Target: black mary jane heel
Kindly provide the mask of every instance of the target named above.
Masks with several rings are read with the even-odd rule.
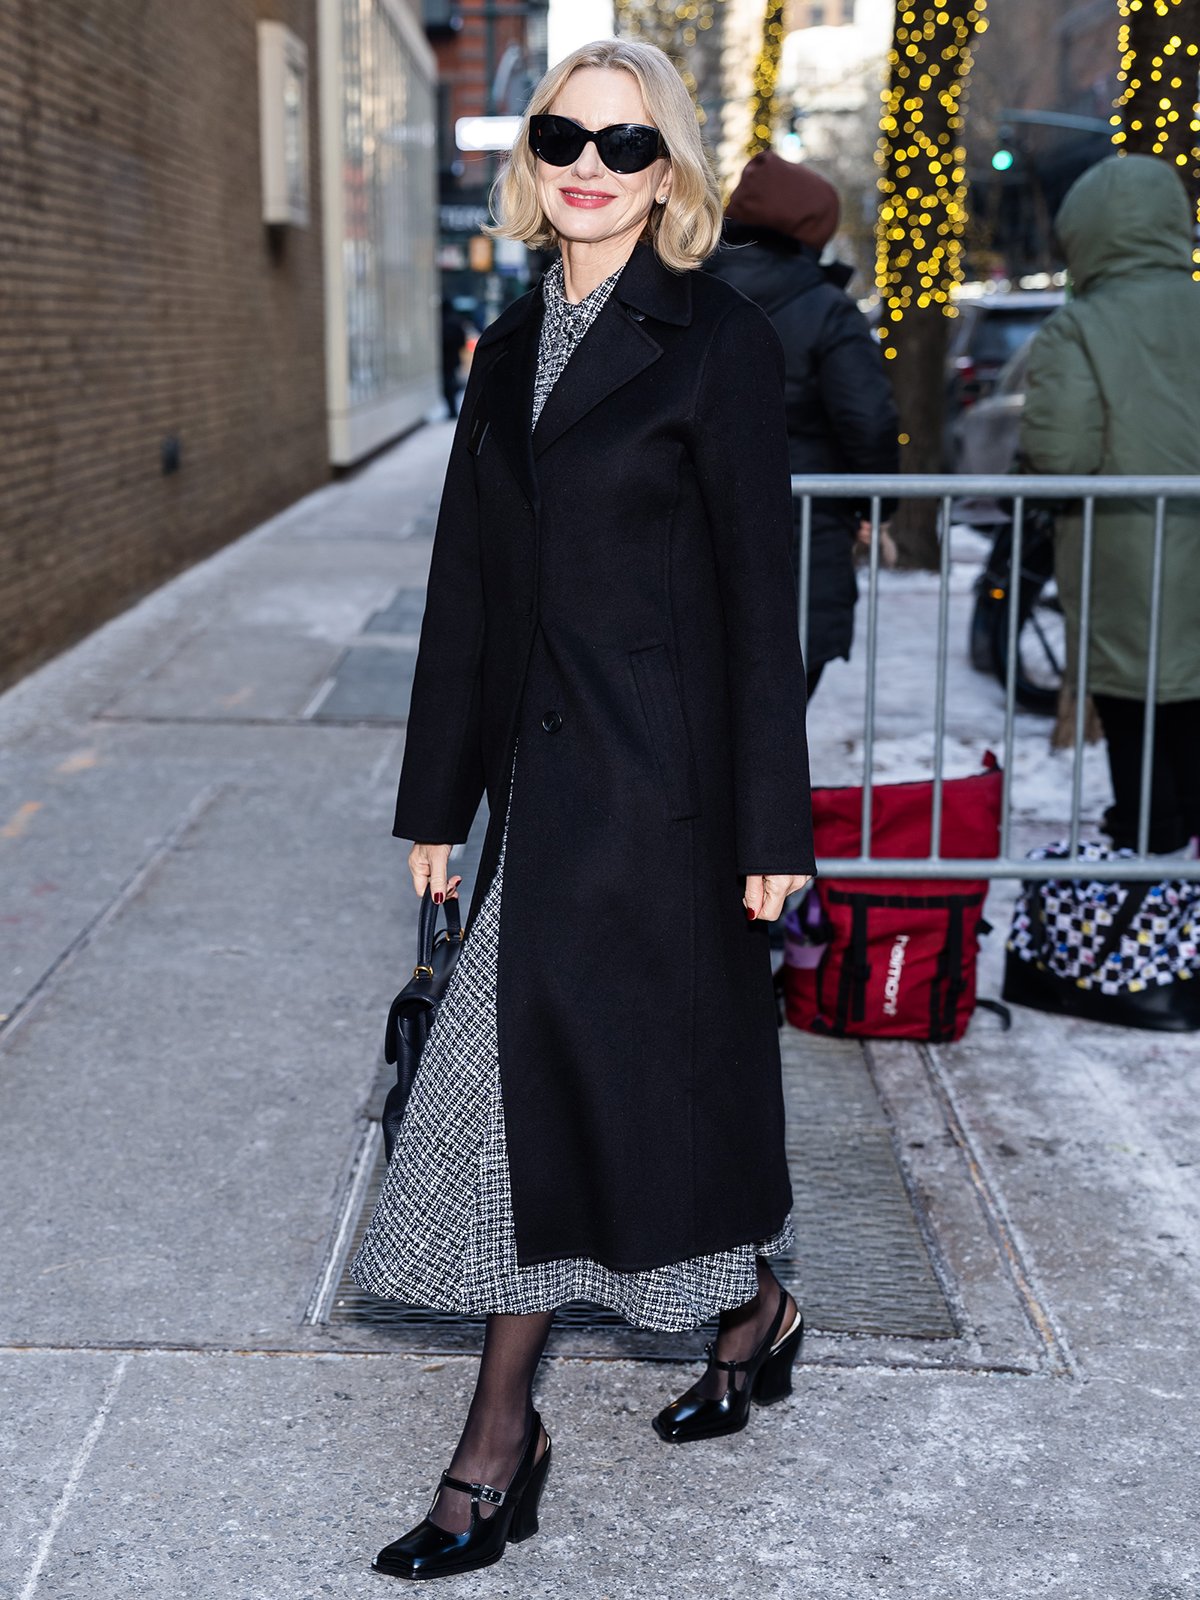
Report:
[[[768,1333],[754,1354],[745,1361],[718,1361],[714,1342],[707,1345],[708,1367],[729,1373],[725,1393],[718,1399],[684,1396],[668,1405],[653,1421],[654,1430],[665,1442],[682,1443],[719,1437],[742,1430],[749,1419],[751,1404],[767,1405],[782,1400],[792,1392],[792,1368],[800,1350],[804,1329],[803,1317],[798,1308],[788,1329],[783,1328],[788,1300],[785,1290],[780,1292],[780,1303]],[[745,1382],[738,1386],[738,1375],[745,1373]]]
[[[429,1579],[460,1574],[499,1562],[508,1543],[520,1543],[538,1532],[538,1506],[550,1466],[551,1446],[548,1434],[544,1453],[538,1458],[537,1449],[543,1433],[540,1416],[534,1413],[529,1437],[513,1477],[505,1491],[486,1484],[465,1482],[443,1472],[440,1486],[470,1495],[470,1526],[465,1532],[456,1534],[441,1528],[427,1517],[407,1534],[380,1551],[373,1563],[373,1571],[409,1579]],[[491,1516],[483,1516],[481,1505],[493,1507]]]

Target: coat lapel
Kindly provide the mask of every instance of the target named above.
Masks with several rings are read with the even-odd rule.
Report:
[[[535,459],[601,402],[657,360],[662,352],[661,347],[612,295],[602,309],[547,398],[531,440]]]
[[[655,321],[686,325],[691,319],[691,286],[687,276],[673,273],[661,263],[652,247],[639,244],[634,250],[609,299],[549,395],[531,439],[535,458],[604,400],[658,360],[663,350],[652,329]]]
[[[484,341],[504,341],[488,374],[486,391],[487,417],[497,442],[531,506],[537,504],[536,458],[595,407],[659,359],[663,349],[651,330],[655,321],[684,326],[691,321],[691,275],[674,273],[659,261],[651,246],[637,245],[611,296],[552,391],[531,435],[532,401],[542,314],[541,285],[513,305],[485,332]]]

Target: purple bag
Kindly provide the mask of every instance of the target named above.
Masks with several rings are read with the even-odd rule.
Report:
[[[810,889],[799,906],[784,916],[784,962],[787,967],[811,970],[819,966],[829,942],[830,930],[816,887]]]

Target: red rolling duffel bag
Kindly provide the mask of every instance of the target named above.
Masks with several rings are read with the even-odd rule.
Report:
[[[962,1037],[976,1004],[976,959],[987,880],[929,879],[840,879],[822,876],[815,889],[823,913],[818,922],[809,906],[785,921],[784,995],[787,1020],[798,1028],[836,1036],[893,1037],[945,1042]],[[1002,776],[994,754],[987,752],[981,774],[943,782],[942,855],[947,858],[982,859],[998,855]],[[926,782],[876,786],[872,793],[872,855],[893,859],[926,857],[930,854],[933,784]],[[815,846],[819,858],[858,857],[861,843],[861,788],[813,790]],[[818,962],[814,945],[824,940],[825,949]]]

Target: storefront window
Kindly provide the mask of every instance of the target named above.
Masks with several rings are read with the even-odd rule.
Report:
[[[430,370],[436,308],[433,241],[435,124],[433,91],[391,15],[388,0],[341,0],[344,212],[343,265],[348,401],[352,407],[383,399]]]

